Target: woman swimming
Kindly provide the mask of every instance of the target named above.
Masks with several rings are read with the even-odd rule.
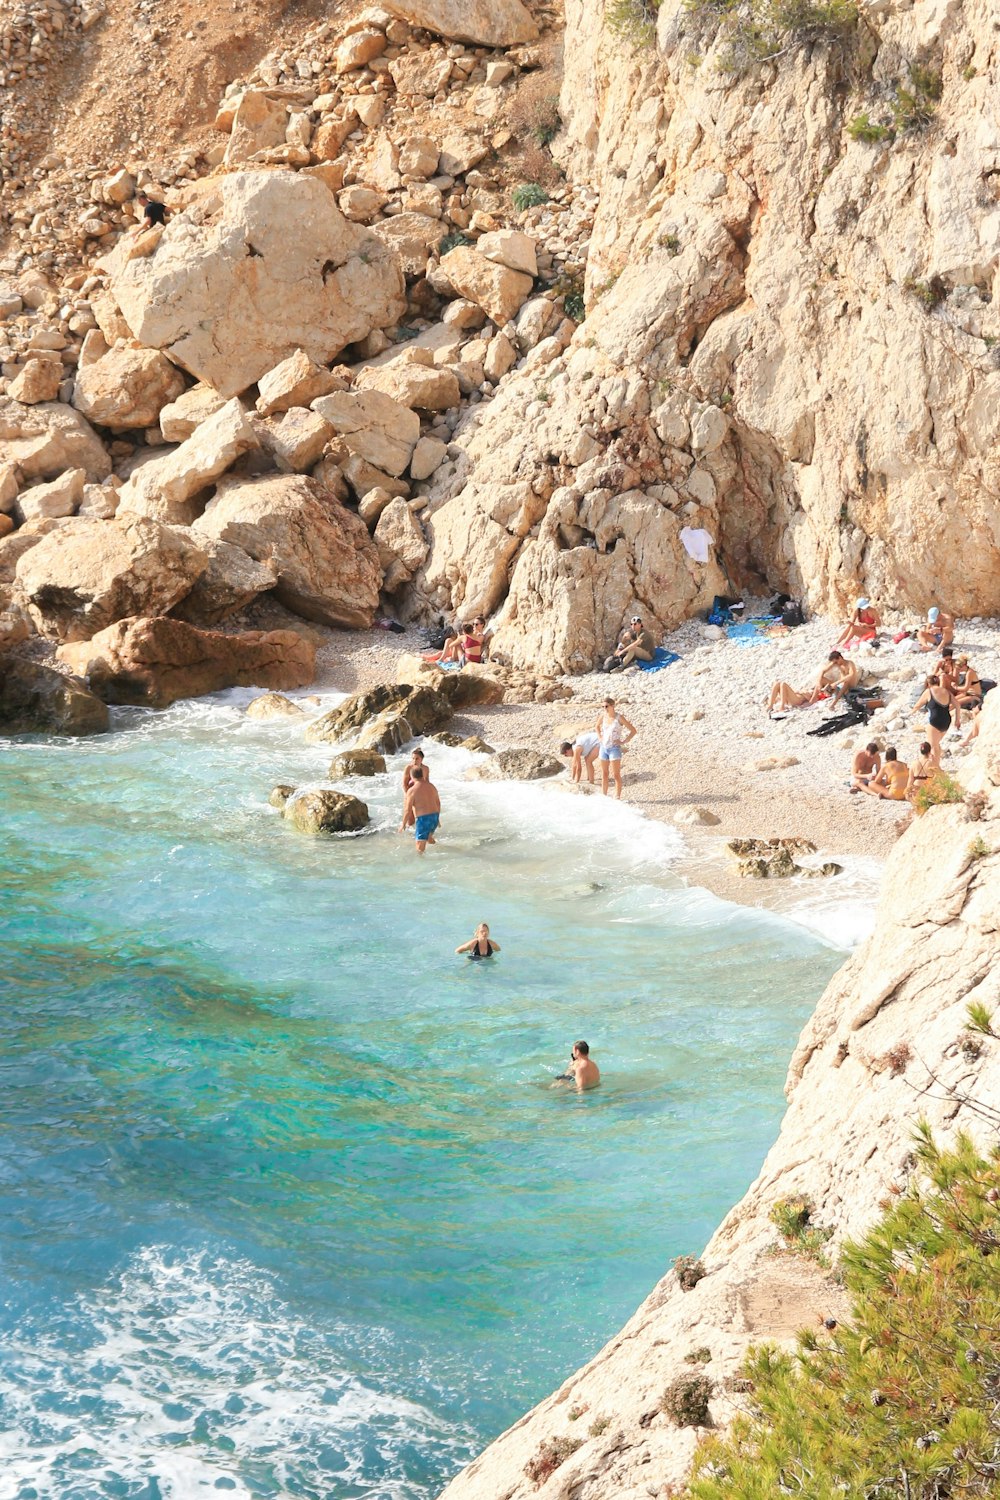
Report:
[[[466,943],[455,949],[456,954],[467,954],[471,960],[481,960],[492,957],[495,952],[500,952],[500,945],[490,940],[488,923],[481,923],[477,928],[474,937]]]

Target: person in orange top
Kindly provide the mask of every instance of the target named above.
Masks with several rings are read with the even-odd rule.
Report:
[[[864,597],[857,599],[856,610],[851,620],[838,638],[836,645],[848,645],[855,641],[863,642],[874,640],[881,622],[878,614],[871,606],[870,601]]]

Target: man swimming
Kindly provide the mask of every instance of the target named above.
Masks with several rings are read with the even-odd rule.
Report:
[[[589,1056],[589,1044],[581,1040],[574,1043],[571,1054],[570,1072],[557,1077],[556,1082],[573,1083],[577,1091],[582,1091],[596,1087],[600,1081],[600,1072],[596,1064]]]
[[[437,790],[426,778],[422,767],[416,765],[411,772],[412,779],[404,807],[403,823],[406,827],[412,815],[416,850],[422,856],[428,843],[435,844],[436,840],[433,836],[439,825],[440,799]]]

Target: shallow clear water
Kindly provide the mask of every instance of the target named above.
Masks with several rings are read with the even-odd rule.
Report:
[[[444,806],[440,846],[419,861],[410,840],[396,836],[398,775],[361,784],[377,833],[316,841],[296,836],[266,804],[272,783],[321,779],[330,749],[304,746],[298,726],[246,721],[234,696],[161,714],[121,710],[116,733],[87,743],[5,742],[0,771],[2,969],[0,975],[0,1499],[228,1495],[427,1500],[465,1460],[615,1333],[677,1253],[696,1251],[757,1170],[781,1115],[783,1070],[798,1030],[843,954],[801,926],[731,907],[680,883],[670,872],[676,834],[595,799],[566,799],[556,788],[462,782],[468,756],[428,747]],[[586,1037],[605,1074],[602,1089],[581,1098],[550,1086],[576,1036]],[[478,966],[452,955],[484,918],[504,953]]]

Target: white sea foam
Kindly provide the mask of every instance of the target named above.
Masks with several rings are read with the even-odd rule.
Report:
[[[155,1482],[162,1500],[181,1500],[220,1489],[243,1500],[262,1494],[327,1497],[341,1484],[384,1500],[410,1500],[424,1489],[408,1480],[399,1450],[411,1444],[434,1449],[444,1472],[469,1457],[470,1436],[426,1407],[383,1390],[349,1370],[342,1351],[354,1335],[338,1326],[320,1335],[288,1311],[268,1277],[244,1260],[179,1254],[152,1246],[134,1255],[116,1281],[75,1298],[50,1330],[29,1315],[7,1345],[0,1373],[0,1500],[13,1500],[29,1490],[41,1500],[78,1500],[120,1491],[105,1486]],[[366,1474],[362,1455],[366,1446],[379,1451],[379,1474]]]

